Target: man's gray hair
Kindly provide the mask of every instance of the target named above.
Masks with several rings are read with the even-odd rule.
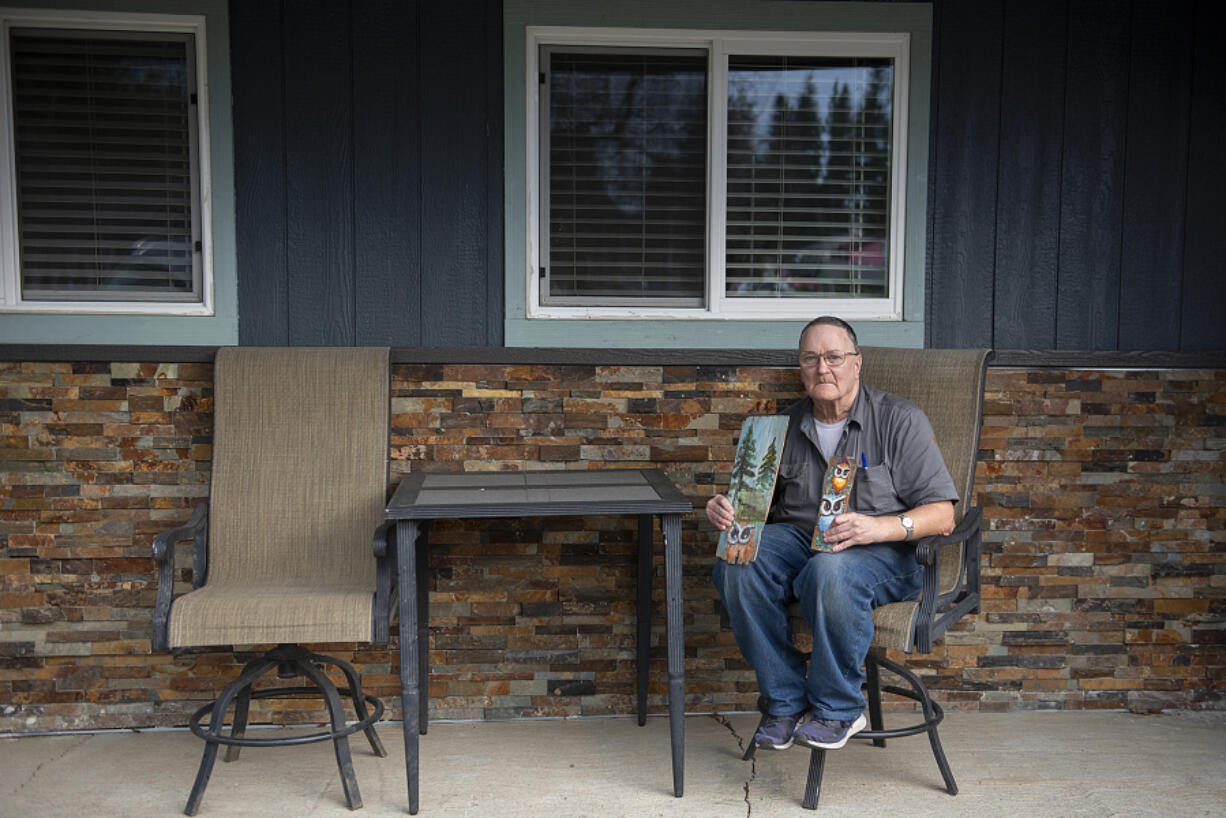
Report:
[[[857,336],[853,328],[846,321],[834,316],[819,316],[808,323],[802,331],[800,338],[810,329],[816,326],[823,325],[828,325],[837,327],[843,330],[849,337],[853,346],[853,350],[846,350],[849,352],[859,352]]]

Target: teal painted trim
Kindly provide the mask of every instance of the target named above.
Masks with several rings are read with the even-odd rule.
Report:
[[[774,321],[770,322],[713,320],[568,320],[556,319],[532,321],[507,321],[505,345],[509,347],[528,346],[549,347],[727,349],[787,349],[796,346],[805,321]],[[851,321],[860,343],[873,346],[922,348],[924,344],[923,323],[915,321],[891,322]],[[821,309],[814,309],[814,318],[821,314]]]
[[[228,5],[227,0],[23,0],[5,5],[24,8],[85,10],[134,13],[202,15],[205,19],[206,60],[208,85],[213,273],[213,316],[107,315],[0,313],[0,343],[187,345],[237,345],[238,339],[235,197]]]
[[[527,229],[526,130],[526,27],[530,25],[589,26],[730,30],[910,32],[911,36],[910,86],[903,306],[902,322],[853,321],[862,342],[876,346],[923,347],[927,189],[932,47],[932,9],[929,3],[779,2],[772,0],[623,0],[614,4],[601,0],[504,0],[504,78],[505,346],[532,346],[717,348],[721,347],[766,348],[792,347],[804,321],[656,320],[599,320],[527,319],[526,314]],[[820,304],[814,304],[814,315],[822,314]]]
[[[907,178],[906,205],[906,223],[904,235],[905,270],[903,316],[905,322],[918,322],[920,326],[920,341],[916,346],[922,347],[925,304],[928,170],[931,98],[932,31],[931,5],[923,4],[923,23],[908,30],[911,35]]]

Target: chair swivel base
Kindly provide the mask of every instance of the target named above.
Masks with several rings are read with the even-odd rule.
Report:
[[[387,753],[372,725],[382,717],[384,706],[376,696],[362,693],[358,675],[352,665],[336,658],[315,654],[297,645],[279,645],[259,658],[247,663],[238,677],[224,688],[217,700],[202,707],[193,714],[189,725],[192,732],[207,742],[200,767],[184,813],[191,816],[196,814],[211,775],[219,745],[228,745],[224,761],[237,760],[241,747],[288,746],[332,739],[348,807],[352,810],[361,808],[362,802],[352,763],[347,736],[360,730],[364,732],[376,756],[385,757]],[[331,729],[309,734],[286,737],[250,738],[245,736],[250,699],[303,695],[322,695],[329,710]],[[312,686],[281,687],[252,691],[252,684],[274,668],[280,678],[307,677]],[[338,688],[315,664],[335,665],[346,677],[349,688]],[[357,720],[354,724],[346,725],[341,693],[351,698]],[[232,701],[236,709],[229,735],[223,734],[225,715]],[[206,715],[210,716],[208,727],[200,725]],[[367,702],[374,711],[368,713]]]
[[[883,655],[870,653],[866,661],[867,688],[871,729],[859,732],[853,738],[871,740],[875,746],[885,747],[885,739],[927,733],[934,756],[949,794],[956,795],[958,790],[937,733],[937,725],[943,720],[944,712],[940,705],[932,700],[926,687],[918,676],[900,664],[888,659]],[[917,724],[891,729],[884,729],[881,707],[881,691],[903,696],[920,703],[924,720]],[[824,749],[812,748],[802,808],[812,810],[817,808],[826,753]],[[879,667],[883,667],[900,676],[910,685],[911,689],[879,684]],[[749,760],[755,757],[757,746],[751,741],[742,759]],[[760,697],[758,703],[764,722],[767,713],[765,700]]]

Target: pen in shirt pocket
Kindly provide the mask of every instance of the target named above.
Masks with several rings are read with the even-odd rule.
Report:
[[[860,457],[860,461],[861,467],[867,469],[867,465],[866,456],[862,450]]]

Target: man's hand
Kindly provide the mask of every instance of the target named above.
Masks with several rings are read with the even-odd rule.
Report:
[[[714,495],[706,505],[706,515],[709,521],[720,531],[726,530],[732,523],[734,519],[734,512],[732,504],[725,495]]]
[[[896,517],[874,517],[852,512],[836,516],[824,535],[825,542],[831,545],[834,553],[858,545],[903,539],[899,534],[901,528]]]
[[[906,531],[901,524],[897,514],[888,514],[878,517],[872,517],[853,512],[838,515],[824,535],[825,541],[832,546],[832,551],[837,552],[853,546],[877,542],[892,542],[903,541],[906,537]],[[914,526],[913,542],[927,536],[938,534],[949,534],[954,528],[954,507],[951,501],[940,501],[918,506],[906,513],[912,517]]]

